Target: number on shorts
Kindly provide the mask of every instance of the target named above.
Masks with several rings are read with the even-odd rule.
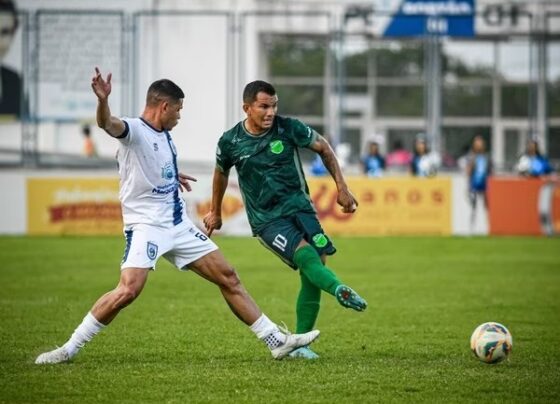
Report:
[[[273,241],[272,245],[276,247],[282,251],[283,252],[284,252],[287,245],[288,241],[283,235],[279,234],[278,234]]]
[[[197,232],[195,233],[195,237],[196,237],[203,241],[207,241],[208,237],[203,234],[199,232]]]

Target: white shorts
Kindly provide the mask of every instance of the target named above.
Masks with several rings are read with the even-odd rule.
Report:
[[[165,228],[143,224],[138,224],[125,228],[124,232],[126,241],[125,251],[121,265],[121,270],[127,268],[140,268],[155,269],[156,262],[162,256],[181,270],[187,270],[186,265],[218,249],[217,245],[211,240],[199,229],[189,221],[183,222],[171,228]]]

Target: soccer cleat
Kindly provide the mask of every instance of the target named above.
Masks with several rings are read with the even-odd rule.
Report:
[[[306,346],[310,344],[319,336],[320,332],[319,330],[315,330],[302,334],[291,334],[285,330],[281,330],[286,334],[286,341],[281,345],[271,350],[271,353],[274,359],[282,359],[298,348]]]
[[[367,302],[362,298],[351,288],[345,285],[339,285],[335,291],[335,295],[339,303],[343,306],[347,308],[351,308],[357,311],[364,311],[367,307]]]
[[[36,359],[35,364],[54,364],[66,362],[70,361],[70,357],[66,350],[62,346],[51,351],[44,353],[40,354]]]
[[[313,351],[307,346],[305,346],[297,349],[291,352],[289,355],[290,358],[299,358],[311,360],[320,358],[318,357],[320,356]]]

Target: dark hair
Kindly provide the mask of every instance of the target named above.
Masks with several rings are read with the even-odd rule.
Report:
[[[152,83],[149,88],[147,92],[146,103],[148,105],[155,105],[159,104],[162,100],[169,99],[174,101],[178,101],[185,97],[184,93],[179,86],[178,86],[170,80],[166,79],[161,79]]]
[[[392,148],[394,150],[402,149],[403,147],[403,143],[400,139],[396,139],[393,143]]]
[[[15,32],[18,26],[18,20],[17,11],[15,5],[15,3],[11,0],[0,0],[0,13],[7,13],[5,12],[12,14],[13,17],[15,22],[13,32]]]
[[[258,80],[248,83],[245,87],[243,93],[243,102],[249,104],[255,101],[259,92],[263,92],[271,96],[276,95],[276,91],[274,87],[269,83],[264,81]]]
[[[542,154],[541,154],[538,140],[537,140],[533,138],[528,141],[528,145],[530,143],[534,144],[535,148],[535,155],[539,157],[542,157]]]
[[[471,140],[471,144],[475,142],[477,139],[481,139],[481,140],[485,141],[485,139],[483,135],[477,134],[479,135],[474,135]]]
[[[416,157],[417,156],[419,155],[417,151],[417,144],[422,143],[425,145],[425,154],[429,154],[430,153],[430,149],[429,149],[427,140],[423,137],[416,137],[415,142],[414,140],[413,153]]]

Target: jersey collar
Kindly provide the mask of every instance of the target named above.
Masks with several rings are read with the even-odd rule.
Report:
[[[158,133],[163,133],[165,129],[159,130],[155,128],[146,120],[142,117],[138,118],[154,131]]]
[[[245,134],[252,138],[256,139],[260,139],[270,133],[274,126],[274,125],[266,131],[258,135],[251,134],[246,128],[245,125],[246,119],[242,121],[241,122],[241,126]]]

